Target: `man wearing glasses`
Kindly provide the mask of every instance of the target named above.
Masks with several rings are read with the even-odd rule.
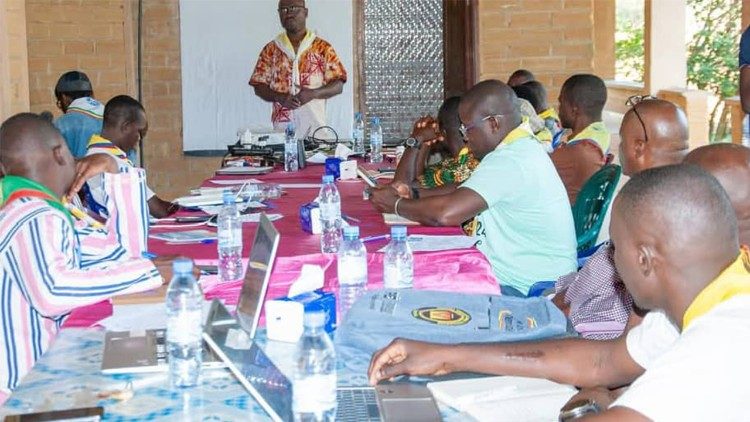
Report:
[[[528,123],[523,122],[517,104],[517,98],[512,89],[500,81],[490,80],[479,83],[463,96],[459,105],[460,130],[470,149],[481,163],[460,187],[453,186],[430,190],[417,189],[420,199],[399,197],[395,189],[389,187],[373,191],[370,200],[380,212],[394,213],[424,224],[442,226],[458,226],[468,221],[469,234],[477,236],[478,247],[488,259],[504,294],[526,296],[531,285],[538,281],[555,279],[576,269],[576,240],[571,209],[562,183],[547,153],[539,140],[534,136]]]
[[[295,126],[297,133],[302,136],[326,125],[326,100],[341,93],[347,78],[347,73],[333,47],[306,27],[306,20],[308,13],[304,0],[280,0],[278,6],[279,19],[285,30],[263,48],[249,82],[258,97],[274,104],[271,118],[274,129],[283,130],[292,122]]]

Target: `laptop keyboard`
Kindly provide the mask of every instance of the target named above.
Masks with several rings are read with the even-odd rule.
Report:
[[[369,388],[363,388],[361,389],[341,389],[337,390],[337,411],[336,420],[344,422],[349,421],[370,421],[375,422],[381,420],[377,402],[376,390]]]

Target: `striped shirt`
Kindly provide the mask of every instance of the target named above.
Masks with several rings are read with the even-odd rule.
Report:
[[[72,309],[92,304],[117,294],[133,293],[155,288],[161,285],[162,279],[153,264],[141,256],[146,247],[148,224],[148,212],[145,206],[145,177],[142,170],[121,168],[122,173],[101,175],[105,189],[105,202],[110,216],[104,229],[94,229],[80,221],[73,227],[65,215],[42,200],[35,198],[23,198],[9,203],[0,210],[0,310],[0,327],[0,404],[5,395],[9,394],[51,344],[64,320]]]

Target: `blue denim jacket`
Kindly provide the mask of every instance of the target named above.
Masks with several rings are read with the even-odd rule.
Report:
[[[369,292],[356,301],[335,333],[335,343],[338,363],[357,373],[366,373],[372,353],[385,346],[397,337],[440,343],[494,342],[524,341],[572,335],[565,315],[546,298],[520,298],[505,296],[481,295],[415,290],[392,290],[388,289]]]
[[[62,134],[73,156],[77,159],[83,158],[86,154],[88,143],[92,135],[101,133],[102,129],[102,119],[76,112],[69,112],[58,118],[54,123],[57,128]]]

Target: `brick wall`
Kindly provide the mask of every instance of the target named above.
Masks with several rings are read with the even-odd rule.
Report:
[[[0,5],[0,91],[3,95],[0,99],[0,121],[16,113],[28,110],[29,106],[27,61],[26,36],[26,21],[24,4],[23,0],[4,0]]]
[[[169,198],[185,194],[190,188],[198,186],[204,179],[212,175],[221,162],[220,158],[207,158],[185,157],[182,153],[182,102],[179,19],[178,0],[143,0],[143,56],[142,75],[143,103],[149,117],[149,132],[144,142],[144,157],[150,186],[160,197]]]
[[[550,99],[550,105],[555,105],[559,89],[566,78],[573,74],[593,71],[593,9],[592,0],[479,0],[479,8],[478,43],[480,80],[493,78],[505,81],[512,72],[519,68],[525,68],[533,72],[539,81],[548,88]]]
[[[61,112],[56,108],[53,89],[60,75],[69,70],[82,70],[91,78],[96,97],[103,102],[118,94],[134,94],[132,59],[132,41],[128,32],[130,15],[125,6],[132,3],[128,0],[63,0],[52,2],[48,0],[26,0],[27,33],[31,110],[37,112],[44,110],[53,111],[57,117]]]

